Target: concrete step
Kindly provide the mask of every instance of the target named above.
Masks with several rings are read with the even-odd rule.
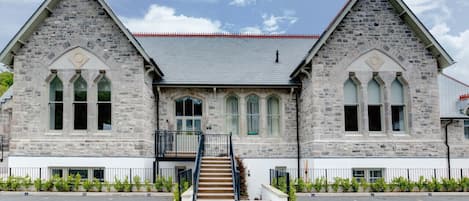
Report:
[[[230,187],[199,187],[198,192],[201,193],[232,193],[232,194],[234,193],[233,188],[234,187],[228,188]]]
[[[210,199],[214,200],[214,199],[218,200],[223,199],[234,199],[234,194],[232,193],[198,193],[197,196],[198,200],[203,199]]]
[[[209,183],[214,182],[228,182],[232,183],[233,181],[232,182],[232,177],[200,177],[199,182],[199,183],[203,183],[205,182]]]
[[[231,188],[233,187],[233,183],[231,182],[200,182],[199,184],[199,188],[209,187],[210,189],[210,187]]]

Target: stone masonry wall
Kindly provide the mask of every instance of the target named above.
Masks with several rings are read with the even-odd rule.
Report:
[[[14,61],[15,85],[14,93],[11,150],[10,156],[78,156],[151,157],[152,153],[155,112],[151,84],[145,83],[143,59],[136,49],[131,44],[124,34],[95,0],[61,0],[52,11],[51,15],[40,24],[17,54]],[[88,83],[88,131],[73,131],[72,99],[73,95],[73,78],[76,74],[74,69],[60,69],[56,71],[64,86],[64,129],[60,131],[53,131],[49,130],[48,82],[52,72],[48,67],[65,53],[76,47],[80,47],[92,53],[107,65],[106,75],[112,83],[112,131],[97,131],[97,122],[91,120],[97,119],[96,115],[97,87],[95,81],[99,73],[100,66],[95,69],[83,69],[81,74]]]
[[[296,136],[296,106],[294,94],[291,97],[290,89],[218,89],[215,91],[211,89],[165,88],[161,88],[160,97],[160,117],[159,121],[161,129],[176,130],[175,113],[175,100],[187,96],[197,98],[203,100],[203,108],[202,129],[204,133],[211,134],[227,134],[225,119],[226,98],[230,95],[234,95],[238,97],[240,119],[239,117],[240,134],[233,136],[235,153],[243,158],[268,158],[297,157]],[[260,113],[260,134],[255,136],[248,136],[246,125],[246,97],[252,94],[259,95]],[[277,136],[269,136],[267,133],[267,97],[274,95],[280,98],[281,124],[280,134]]]
[[[464,120],[454,120],[448,127],[448,142],[450,146],[450,151],[452,160],[453,159],[464,158],[468,158],[469,156],[469,139],[466,139],[464,133]],[[445,125],[450,122],[446,121],[442,121],[442,133],[445,134]]]
[[[347,15],[317,54],[312,61],[311,78],[305,77],[303,81],[303,88],[301,96],[300,111],[301,154],[302,158],[334,157],[445,157],[445,149],[440,128],[437,77],[438,73],[436,60],[416,35],[398,15],[388,0],[359,0]],[[373,70],[354,73],[359,82],[359,97],[360,131],[353,133],[345,133],[344,122],[344,98],[343,85],[350,75],[346,68],[362,55],[372,50],[377,50],[391,58],[403,68],[401,72],[405,84],[406,116],[407,127],[406,132],[396,133],[392,131],[391,125],[390,89],[398,71],[376,71],[383,84],[384,102],[384,131],[375,133],[367,131],[367,85],[373,76]]]

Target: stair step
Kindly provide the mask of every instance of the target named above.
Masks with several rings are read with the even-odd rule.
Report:
[[[231,164],[211,164],[203,163],[201,164],[202,168],[206,167],[207,168],[212,167],[216,167],[216,168],[220,167],[227,168],[231,169]]]
[[[229,187],[199,187],[198,190],[199,193],[234,193],[233,188],[234,187],[229,188]]]
[[[234,199],[234,194],[232,193],[198,193],[197,196],[198,200],[203,199],[218,199],[216,200],[225,199]]]
[[[227,164],[231,165],[231,161],[225,161],[215,160],[211,160],[205,161],[207,160],[202,160],[202,164]]]
[[[229,168],[224,169],[226,168],[202,168],[201,171],[201,173],[230,173],[232,172],[231,168],[227,169]]]
[[[200,177],[199,182],[232,182],[232,177]]]
[[[202,157],[202,160],[230,160],[230,158],[228,157]]]
[[[232,173],[231,172],[229,173],[222,173],[218,172],[214,173],[206,173],[204,172],[199,175],[202,177],[232,177]]]
[[[216,199],[218,201],[234,201],[234,199]],[[210,201],[215,200],[213,199],[198,199],[198,201]]]
[[[221,187],[232,188],[233,184],[232,182],[200,182],[199,184],[199,188],[207,187],[211,188],[209,187],[213,187],[215,186],[221,188]]]

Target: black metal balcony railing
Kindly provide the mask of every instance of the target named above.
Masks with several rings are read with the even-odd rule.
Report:
[[[4,158],[4,136],[0,136],[0,152],[1,150],[0,162],[3,162]]]
[[[156,158],[160,160],[179,160],[177,159],[186,160],[194,160],[198,149],[199,141],[200,137],[202,133],[198,131],[156,131],[155,136],[155,150]]]

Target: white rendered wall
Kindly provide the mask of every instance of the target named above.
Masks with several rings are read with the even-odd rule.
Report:
[[[153,158],[134,158],[96,157],[17,157],[13,156],[9,158],[9,162],[8,166],[12,168],[29,167],[45,168],[52,167],[90,167],[113,168],[153,168]]]
[[[447,168],[447,159],[443,158],[342,158],[320,159],[314,159],[302,158],[301,161],[301,168],[305,168],[306,163],[308,163],[308,168],[334,168],[338,169],[343,168]]]

